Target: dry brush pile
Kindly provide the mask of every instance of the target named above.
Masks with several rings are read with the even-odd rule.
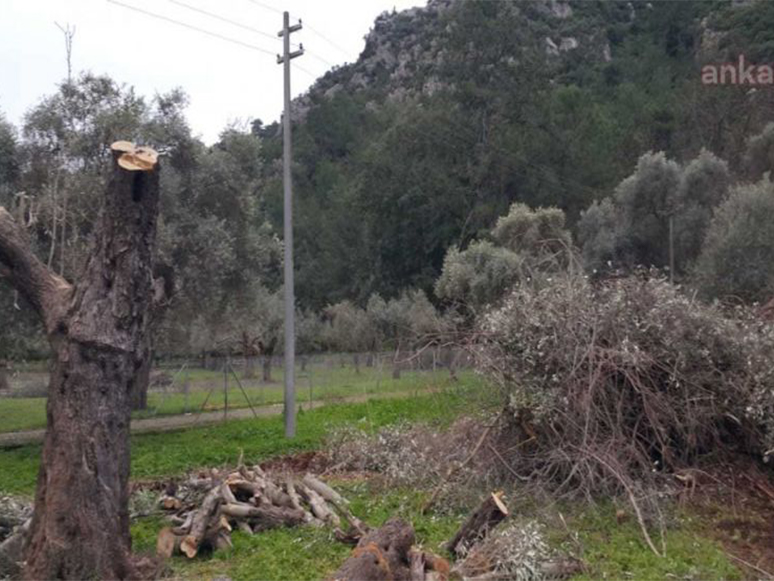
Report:
[[[774,401],[774,336],[768,324],[757,320],[753,311],[738,309],[730,311],[697,302],[663,279],[644,274],[592,284],[587,278],[566,274],[518,285],[500,308],[485,316],[476,339],[478,365],[502,389],[505,420],[498,448],[513,473],[521,479],[550,483],[555,492],[581,494],[626,492],[631,499],[662,475],[672,474],[711,454],[722,457],[723,453],[763,453],[772,443],[771,412]]]

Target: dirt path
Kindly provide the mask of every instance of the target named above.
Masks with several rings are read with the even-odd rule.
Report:
[[[208,412],[183,414],[139,419],[132,419],[131,424],[131,433],[136,434],[158,432],[173,431],[185,428],[212,424],[227,420],[253,418],[253,411],[249,408],[230,409],[226,417],[223,410]],[[416,394],[411,391],[365,395],[363,394],[333,399],[299,403],[299,407],[305,410],[314,409],[327,405],[342,403],[361,403],[370,399],[388,399],[409,397]],[[36,429],[0,434],[0,448],[11,448],[25,445],[41,443],[45,433],[45,429]],[[281,403],[263,406],[255,406],[255,414],[259,417],[267,417],[281,414],[283,407]],[[436,390],[419,390],[423,394],[431,393]]]

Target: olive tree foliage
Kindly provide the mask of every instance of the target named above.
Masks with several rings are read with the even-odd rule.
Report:
[[[27,113],[18,141],[4,122],[0,124],[0,195],[14,212],[24,218],[34,249],[41,260],[67,279],[76,280],[89,251],[92,231],[100,205],[98,193],[104,190],[104,172],[110,161],[108,146],[119,138],[151,146],[161,153],[164,170],[161,180],[157,251],[154,270],[163,271],[172,299],[167,305],[161,325],[154,328],[156,350],[189,354],[195,347],[214,350],[229,319],[251,300],[248,295],[259,285],[271,293],[278,288],[281,244],[263,212],[262,138],[239,126],[226,127],[216,144],[208,147],[192,134],[184,115],[188,100],[180,89],[147,100],[106,76],[85,73],[61,84]],[[14,301],[5,290],[0,299],[6,314]],[[5,176],[14,176],[10,187]],[[11,328],[4,324],[2,334]]]
[[[12,124],[5,119],[4,115],[0,111],[0,203],[7,204],[11,201],[11,196],[14,192],[19,172],[18,141],[15,129]]]
[[[326,308],[324,314],[327,321],[324,331],[325,342],[332,350],[355,353],[367,350],[373,343],[370,336],[372,332],[371,322],[365,309],[359,307],[347,299]]]
[[[736,186],[728,198],[717,210],[708,231],[705,243],[694,272],[696,284],[706,297],[735,298],[747,301],[765,301],[774,296],[774,223],[771,218],[774,214],[774,185],[766,175],[759,183]]]
[[[33,312],[26,307],[16,292],[3,285],[0,289],[0,354],[0,359],[18,359],[30,354],[41,355],[47,351],[47,343]],[[25,193],[19,189],[19,181],[21,170],[20,145],[16,129],[0,112],[0,205],[9,209],[13,208],[16,219],[26,224]]]
[[[744,156],[744,164],[748,178],[753,181],[757,181],[761,179],[765,173],[774,170],[774,123],[768,123],[760,133],[748,139],[746,150]]]
[[[170,194],[163,218],[170,217],[169,221],[164,220],[160,243],[160,257],[175,266],[176,294],[162,337],[164,350],[185,352],[221,350],[228,345],[223,339],[232,335],[231,327],[247,324],[256,316],[256,292],[261,297],[277,289],[281,257],[281,243],[266,220],[261,208],[260,143],[256,136],[229,128],[221,136],[220,141],[210,148],[196,147],[190,168],[185,168],[169,181]]]
[[[375,352],[386,348],[404,350],[413,348],[442,334],[447,325],[445,320],[422,290],[407,290],[394,299],[386,300],[376,294],[370,297],[364,309],[347,300],[325,308],[324,316],[327,321],[324,333],[328,347],[336,350],[354,352]]]
[[[611,199],[596,201],[582,213],[578,225],[578,237],[586,267],[589,271],[596,272],[614,268],[631,268],[639,265],[663,268],[670,266],[670,220],[672,224],[671,234],[674,246],[674,265],[677,273],[685,275],[698,256],[715,208],[727,195],[730,181],[728,165],[708,151],[702,150],[698,156],[684,167],[666,157],[663,152],[649,152],[640,157],[634,172],[617,186]]]
[[[565,225],[566,219],[564,212],[560,209],[553,207],[533,209],[522,203],[516,203],[511,206],[508,214],[498,218],[497,223],[491,233],[494,240],[501,246],[529,258],[533,262],[547,256],[553,256],[566,252],[571,244],[571,236]]]
[[[441,275],[436,282],[435,291],[438,297],[460,306],[472,314],[497,302],[514,284],[534,270],[550,270],[566,262],[572,250],[571,235],[565,227],[565,216],[562,210],[555,208],[542,208],[532,209],[521,203],[513,203],[508,214],[499,218],[491,233],[494,243],[487,240],[474,241],[464,250],[454,247],[450,248],[445,258]]]
[[[442,272],[435,285],[435,293],[440,298],[466,307],[474,311],[496,302],[509,288],[519,280],[522,270],[523,260],[520,255],[506,248],[497,246],[486,240],[472,242],[464,251],[454,246],[448,251],[444,260]]]

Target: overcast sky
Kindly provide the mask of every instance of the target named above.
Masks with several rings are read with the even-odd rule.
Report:
[[[17,127],[26,111],[48,93],[66,76],[64,37],[55,24],[76,26],[72,59],[74,71],[89,70],[95,73],[106,73],[119,82],[134,86],[139,94],[149,96],[180,86],[190,95],[188,118],[194,132],[210,144],[228,122],[260,117],[266,124],[279,118],[282,107],[282,68],[273,56],[283,48],[276,34],[282,24],[281,10],[289,10],[292,23],[301,18],[306,28],[291,37],[294,42],[302,42],[308,54],[293,60],[292,89],[295,97],[332,66],[354,61],[364,46],[364,39],[378,13],[425,4],[425,0],[116,0],[122,3],[228,37],[268,52],[224,41],[103,0],[2,0],[0,18],[0,109]],[[269,34],[264,36],[189,9],[183,3]]]

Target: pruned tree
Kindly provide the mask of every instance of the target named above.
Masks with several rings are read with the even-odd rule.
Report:
[[[158,208],[158,166],[155,152],[125,143],[113,144],[113,170],[105,191],[100,219],[95,229],[93,249],[77,283],[71,284],[55,273],[33,254],[24,230],[5,208],[0,209],[0,274],[20,292],[43,322],[54,356],[47,407],[48,424],[44,442],[27,553],[25,576],[30,579],[123,579],[133,577],[128,509],[130,390],[136,373],[146,355],[146,337],[153,297],[152,263]]]

